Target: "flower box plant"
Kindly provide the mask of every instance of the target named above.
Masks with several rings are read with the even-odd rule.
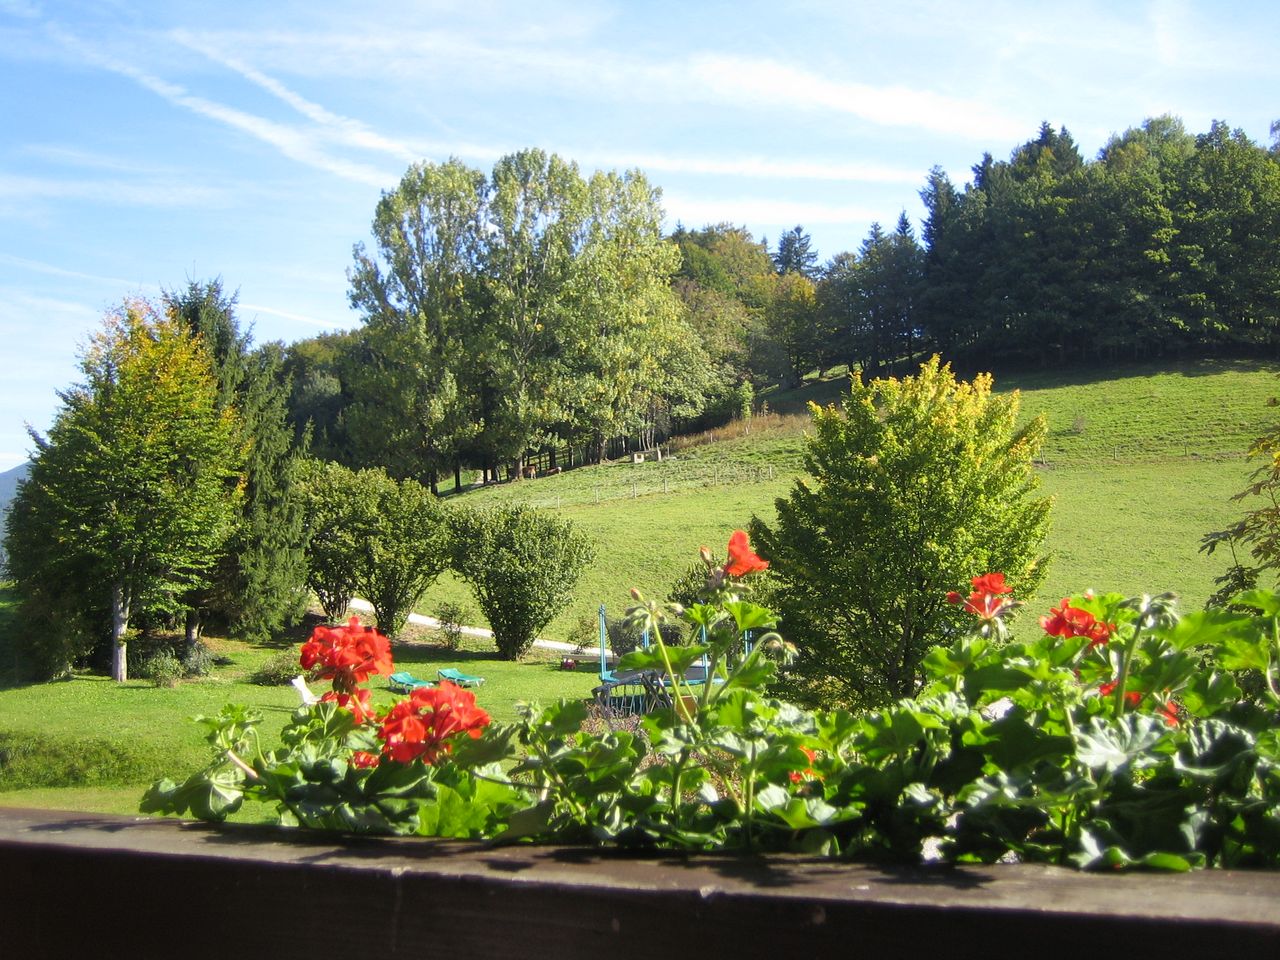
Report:
[[[926,656],[927,685],[920,695],[858,716],[843,710],[806,710],[767,695],[768,684],[795,651],[778,635],[772,611],[747,599],[751,577],[767,565],[738,533],[722,566],[704,549],[705,600],[686,607],[646,600],[637,590],[629,619],[650,630],[654,644],[623,657],[616,669],[659,672],[674,706],[643,717],[639,730],[584,725],[589,708],[583,701],[524,706],[518,724],[494,725],[469,692],[442,683],[376,713],[368,705],[366,678],[392,669],[380,636],[354,624],[317,633],[304,648],[303,663],[334,684],[321,703],[298,710],[275,751],[258,750],[254,714],[235,706],[204,720],[216,754],[209,767],[180,784],[161,780],[144,797],[143,809],[222,819],[248,795],[276,803],[282,823],[334,830],[481,838],[497,841],[549,840],[677,850],[791,850],[845,857],[910,861],[933,855],[960,862],[1013,858],[1094,868],[1143,867],[1179,871],[1200,865],[1280,867],[1280,592],[1252,591],[1237,597],[1234,608],[1177,615],[1172,595],[1136,598],[1089,594],[1065,599],[1042,617],[1040,637],[1009,643],[1007,625],[1017,591],[998,572],[974,578],[969,593],[948,596],[972,617],[972,631]],[[658,627],[683,623],[691,642],[670,646]],[[705,683],[689,682],[690,667],[706,658]]]

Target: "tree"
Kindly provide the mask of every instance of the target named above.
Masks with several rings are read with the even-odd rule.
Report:
[[[452,517],[453,569],[471,585],[472,590],[494,633],[495,642],[502,657],[513,661],[527,654],[538,632],[565,606],[583,569],[591,560],[594,552],[585,537],[576,531],[570,521],[517,505],[457,512]]]
[[[354,530],[356,545],[355,588],[373,607],[377,628],[393,639],[402,631],[410,612],[450,561],[449,528],[445,511],[438,498],[423,485],[410,479],[397,482],[379,468],[357,471],[350,479],[355,507]]]
[[[661,357],[698,355],[669,284],[679,256],[662,240],[659,195],[639,173],[581,175],[576,164],[538,150],[526,150],[500,159],[488,177],[457,162],[416,165],[380,203],[374,225],[377,255],[357,246],[350,300],[364,314],[366,359],[348,415],[348,435],[371,439],[367,462],[382,462],[397,476],[417,476],[432,484],[438,471],[467,456],[495,477],[503,464],[514,472],[526,451],[579,434],[642,426],[655,408],[671,409],[691,402],[683,381],[664,376]]]
[[[302,511],[293,478],[296,447],[288,416],[289,385],[283,377],[283,347],[270,343],[253,350],[248,334],[242,332],[235,312],[236,296],[224,294],[220,278],[204,282],[190,281],[181,291],[165,291],[164,306],[169,315],[199,339],[209,353],[218,386],[218,409],[233,411],[246,454],[244,495],[240,515],[209,587],[191,596],[187,620],[188,646],[198,638],[202,610],[209,609],[221,615],[235,634],[262,640],[300,616],[306,604]]]
[[[304,524],[307,535],[307,585],[320,603],[326,617],[332,623],[341,622],[357,590],[357,575],[360,559],[359,502],[369,488],[356,482],[356,472],[333,462],[307,460],[298,465],[298,478],[303,506]]]
[[[1249,459],[1262,461],[1250,477],[1250,485],[1231,499],[1252,506],[1238,522],[1223,530],[1207,534],[1202,540],[1201,551],[1212,555],[1218,547],[1225,546],[1231,556],[1231,565],[1224,574],[1215,579],[1219,589],[1209,598],[1208,606],[1227,606],[1240,592],[1257,587],[1265,573],[1269,584],[1277,579],[1276,573],[1280,568],[1280,424],[1254,442],[1248,452]],[[1270,404],[1278,405],[1274,397]]]
[[[76,610],[109,615],[112,678],[126,680],[126,633],[132,618],[144,611],[176,612],[187,592],[207,586],[209,574],[233,529],[242,494],[244,455],[233,410],[219,407],[215,374],[207,349],[180,324],[139,299],[110,314],[81,357],[82,383],[60,394],[63,404],[46,439],[32,433],[38,449],[29,476],[12,508],[20,518],[7,535],[13,574],[24,597],[49,600],[51,591],[80,598]],[[35,538],[44,545],[33,554],[23,548]]]
[[[796,273],[812,280],[817,279],[819,258],[816,251],[812,250],[810,237],[805,231],[798,225],[780,237],[777,251],[773,257],[778,275]]]
[[[804,375],[817,359],[816,324],[818,313],[815,285],[801,273],[789,273],[778,277],[767,312],[769,331],[786,360],[785,377],[790,386],[799,386]]]
[[[865,382],[856,374],[842,410],[813,408],[813,433],[806,443],[805,477],[797,480],[789,498],[777,500],[777,522],[751,521],[751,536],[760,554],[771,562],[787,636],[800,650],[792,673],[798,696],[867,707],[916,694],[922,682],[921,660],[928,647],[962,628],[959,611],[945,602],[946,592],[966,588],[972,576],[1002,571],[1020,596],[1029,596],[1044,576],[1044,559],[1038,552],[1046,532],[1050,500],[1032,496],[1039,483],[1030,463],[1046,434],[1041,417],[1016,428],[1018,396],[993,396],[988,374],[960,383],[936,357],[921,366],[918,376]]]

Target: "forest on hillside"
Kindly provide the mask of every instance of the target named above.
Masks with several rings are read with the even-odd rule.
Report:
[[[491,177],[456,163],[416,166],[378,208],[373,252],[358,247],[350,294],[363,326],[293,344],[285,357],[291,421],[317,455],[353,465],[372,462],[431,483],[469,467],[495,479],[517,469],[525,453],[558,450],[588,462],[619,451],[622,438],[642,447],[677,430],[714,426],[749,410],[760,389],[845,365],[870,376],[910,370],[933,352],[969,371],[1229,355],[1276,356],[1280,337],[1280,132],[1268,148],[1220,122],[1198,136],[1164,115],[1113,136],[1092,160],[1084,158],[1069,131],[1046,124],[1002,161],[984,154],[962,186],[935,167],[919,191],[927,212],[918,236],[905,211],[889,230],[875,223],[858,249],[821,259],[801,225],[772,244],[731,223],[660,233],[660,197],[641,174],[581,176],[574,164],[530,150],[499,162]]]

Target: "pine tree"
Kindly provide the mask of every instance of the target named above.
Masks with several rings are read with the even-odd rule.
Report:
[[[212,586],[191,597],[187,620],[187,641],[190,646],[199,636],[202,609],[219,614],[238,635],[262,640],[301,614],[306,600],[303,514],[292,474],[297,453],[288,419],[289,388],[282,375],[283,349],[276,343],[252,350],[249,336],[241,332],[235,313],[236,295],[225,295],[220,278],[204,282],[190,281],[184,291],[164,293],[165,306],[172,317],[200,337],[212,361],[218,385],[219,408],[235,412],[247,460],[243,508]]]

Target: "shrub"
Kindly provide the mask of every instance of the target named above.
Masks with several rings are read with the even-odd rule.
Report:
[[[276,686],[287,685],[302,672],[297,651],[291,649],[278,652],[264,661],[250,677],[252,683],[265,686]]]
[[[344,617],[355,593],[357,550],[355,504],[358,492],[353,471],[333,462],[305,461],[298,469],[307,538],[307,586],[315,594],[328,620],[337,623]]]
[[[207,676],[212,670],[217,658],[205,643],[197,641],[186,649],[182,658],[183,673],[185,677],[193,678]]]
[[[142,675],[151,680],[155,686],[173,688],[186,672],[183,663],[170,652],[161,652],[151,657],[144,665],[144,671]]]
[[[453,518],[453,569],[469,582],[479,604],[493,630],[496,645],[504,659],[515,660],[526,654],[537,634],[568,601],[580,573],[594,554],[587,540],[573,528],[572,522],[519,506],[509,506],[457,513]]]
[[[471,617],[471,610],[464,604],[451,601],[443,601],[436,606],[436,617],[444,644],[449,650],[456,650],[460,643],[464,626]]]
[[[814,433],[806,440],[805,468],[809,476],[797,480],[789,498],[777,500],[777,522],[752,521],[752,538],[772,565],[779,614],[799,654],[792,671],[794,697],[813,702],[815,684],[833,683],[841,702],[872,707],[916,694],[924,681],[921,660],[932,642],[962,630],[962,614],[943,599],[948,591],[987,570],[1004,570],[1017,596],[1029,596],[1044,576],[1044,559],[1038,554],[1047,529],[1050,500],[1032,496],[1040,481],[1030,466],[1046,432],[1041,417],[1017,428],[1018,395],[993,395],[989,375],[960,383],[936,357],[922,365],[919,376],[863,382],[856,374],[841,410],[812,408]]]
[[[598,642],[599,618],[595,615],[588,615],[579,618],[575,621],[568,632],[566,640],[574,646],[574,656],[580,656],[596,646]]]
[[[358,547],[355,586],[372,606],[377,627],[386,636],[394,639],[402,629],[413,607],[449,563],[449,534],[445,510],[428,488],[413,480],[395,481],[380,470],[361,470],[355,476]]]

